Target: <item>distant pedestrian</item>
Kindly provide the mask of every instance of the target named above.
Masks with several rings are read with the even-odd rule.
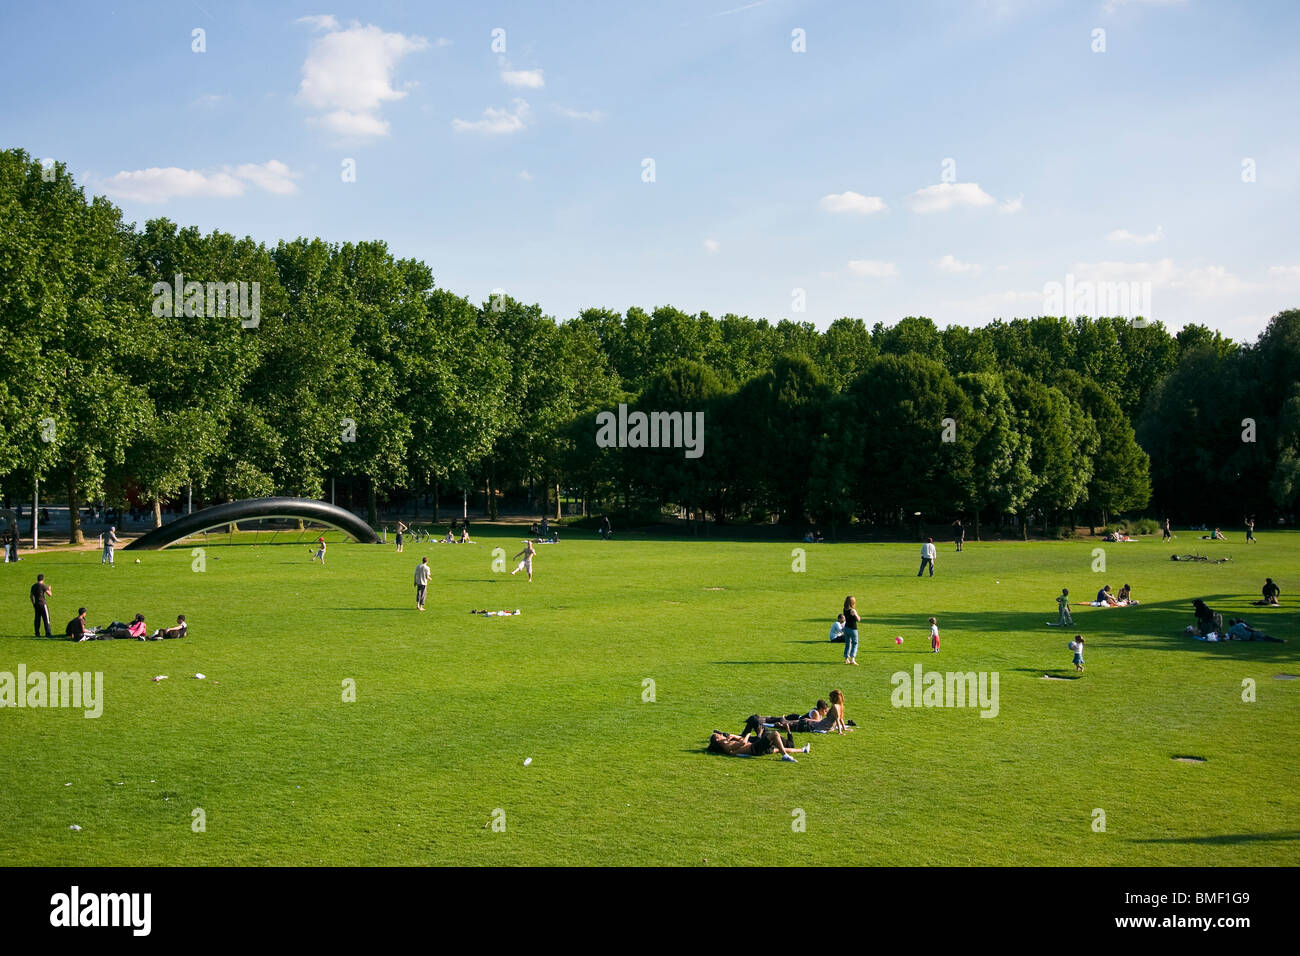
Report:
[[[602,517],[599,529],[599,532],[604,540],[608,540],[611,536],[612,532],[611,524],[608,515]]]
[[[316,544],[318,549],[312,555],[311,559],[313,564],[318,557],[323,565],[325,563],[326,543],[323,535],[318,537]]]
[[[114,563],[114,547],[120,540],[115,531],[115,526],[110,526],[107,531],[103,536],[103,550],[101,558],[101,564],[106,563],[113,567]]]
[[[402,521],[398,520],[397,523],[395,538],[395,549],[396,553],[403,553],[403,538],[404,532],[409,529]]]
[[[416,606],[419,611],[423,611],[425,602],[427,588],[430,578],[431,570],[428,564],[428,559],[426,555],[415,570],[414,581],[416,589]]]
[[[45,578],[43,574],[38,574],[36,582],[30,590],[30,599],[35,611],[34,620],[35,636],[40,637],[40,631],[43,622],[46,637],[52,637],[48,604],[48,599],[52,594],[52,587],[45,583]]]
[[[1165,517],[1162,527],[1162,541],[1166,541],[1172,538],[1171,522],[1169,517]]]
[[[936,617],[929,617],[930,633],[930,641],[933,653],[938,653],[940,649],[940,635]]]
[[[928,565],[929,571],[929,576],[934,576],[934,565],[937,555],[937,551],[932,538],[927,538],[922,547],[921,553],[922,559],[920,568],[916,576],[922,576]]]
[[[1253,516],[1246,520],[1245,524],[1246,532],[1246,543],[1255,543],[1256,539],[1254,534],[1255,524],[1255,520]]]
[[[844,654],[844,664],[857,665],[856,654],[859,643],[859,628],[861,619],[856,607],[856,600],[854,596],[846,596],[843,608],[844,626],[843,630],[845,647]]]
[[[965,537],[965,529],[959,518],[953,524],[954,541],[958,552],[962,551]]]

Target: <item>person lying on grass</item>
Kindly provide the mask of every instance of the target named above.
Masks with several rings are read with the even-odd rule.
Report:
[[[810,753],[810,745],[806,745],[802,748],[795,748],[792,737],[783,742],[780,734],[774,729],[767,729],[760,735],[749,737],[713,731],[706,748],[707,752],[733,756],[761,756],[780,752],[782,761],[797,762],[792,753]]]
[[[184,615],[178,615],[176,621],[176,626],[164,629],[160,627],[146,639],[150,640],[158,640],[183,638],[187,631],[188,626]]]
[[[816,733],[829,733],[833,731],[843,734],[849,728],[844,717],[844,699],[842,691],[835,689],[830,692],[830,704],[823,700],[818,700],[818,705],[807,715],[799,716],[792,720],[788,717],[761,717],[752,714],[747,720],[744,733],[757,732],[767,725],[772,725],[787,732]]]
[[[1230,619],[1227,634],[1229,639],[1240,641],[1259,641],[1285,643],[1283,639],[1275,638],[1251,626],[1242,619]]]

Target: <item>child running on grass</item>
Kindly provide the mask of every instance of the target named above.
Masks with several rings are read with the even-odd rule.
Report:
[[[930,631],[930,641],[933,653],[938,653],[940,649],[940,635],[936,617],[929,617]]]
[[[1073,662],[1077,671],[1082,672],[1085,670],[1084,659],[1084,652],[1085,640],[1082,635],[1076,635],[1074,640],[1068,644],[1068,648],[1074,652]]]
[[[1058,607],[1058,623],[1047,622],[1048,626],[1073,626],[1073,620],[1069,605],[1069,593],[1067,588],[1063,588],[1061,594],[1057,599]]]

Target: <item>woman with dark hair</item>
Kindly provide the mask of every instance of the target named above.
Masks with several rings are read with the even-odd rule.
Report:
[[[778,729],[788,732],[815,733],[828,733],[835,730],[842,735],[847,728],[844,716],[844,697],[842,691],[835,689],[829,693],[830,703],[820,699],[815,709],[805,716],[789,715],[785,717],[761,717],[752,714],[748,719],[742,734],[761,732],[766,725],[773,725]]]
[[[856,609],[856,598],[851,595],[846,597],[843,608],[844,624],[844,664],[857,665],[856,657],[859,641],[858,629],[861,620],[860,615]]]
[[[1194,599],[1192,603],[1196,621],[1196,631],[1202,636],[1207,636],[1211,633],[1223,634],[1224,630],[1222,616],[1211,609],[1200,599]]]
[[[776,729],[766,729],[761,734],[750,737],[713,731],[706,748],[707,752],[733,756],[761,756],[780,752],[782,761],[797,762],[792,753],[806,753],[810,752],[810,744],[798,749],[794,747],[792,738],[784,742]]]

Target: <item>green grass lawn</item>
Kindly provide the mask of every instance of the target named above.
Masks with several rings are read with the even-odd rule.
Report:
[[[97,552],[56,552],[0,567],[6,598],[0,634],[0,671],[103,671],[103,716],[87,720],[79,709],[0,709],[0,863],[24,865],[403,864],[900,864],[1232,865],[1300,863],[1300,682],[1273,678],[1300,672],[1300,617],[1295,610],[1300,534],[1262,533],[1258,544],[1147,540],[1106,546],[1107,572],[1092,572],[1094,542],[941,545],[936,577],[917,579],[918,544],[792,544],[568,535],[561,545],[539,545],[535,582],[491,570],[493,547],[519,550],[519,531],[477,526],[475,546],[332,544],[326,567],[309,563],[305,544],[209,546],[204,573],[192,572],[190,548],[118,556],[117,568],[102,567]],[[814,749],[796,764],[704,754],[710,729],[739,731],[748,713],[801,710],[838,686],[859,729],[848,736],[808,735]],[[54,588],[52,618],[58,633],[83,602],[93,624],[145,612],[151,629],[186,613],[192,636],[163,643],[33,641],[26,592],[39,570]],[[998,672],[1000,710],[893,708],[891,675],[920,663],[928,670]],[[1044,680],[1073,674],[1067,632],[1048,626],[1062,585],[1079,601],[1129,582],[1143,605],[1123,610],[1074,609],[1087,641],[1088,672],[1079,680]],[[1205,644],[1182,634],[1197,595],[1227,616],[1239,614],[1289,643]],[[845,667],[826,633],[846,594],[856,594],[864,619],[859,668]],[[434,569],[427,612],[414,610],[412,570],[424,553]],[[1282,610],[1249,608],[1267,574],[1284,587]],[[1173,564],[1168,554],[1198,549],[1232,564]],[[927,616],[939,617],[944,650],[929,654]],[[470,616],[474,608],[523,609],[517,618]],[[806,572],[792,572],[793,547],[806,548]],[[194,809],[205,812],[206,832],[192,831]],[[1244,679],[1255,681],[1255,702],[1243,702]],[[355,702],[343,702],[344,680],[355,681]],[[654,680],[655,701],[643,702],[644,680]],[[1094,831],[1095,809],[1105,811],[1105,832]],[[489,824],[503,810],[504,832]]]

